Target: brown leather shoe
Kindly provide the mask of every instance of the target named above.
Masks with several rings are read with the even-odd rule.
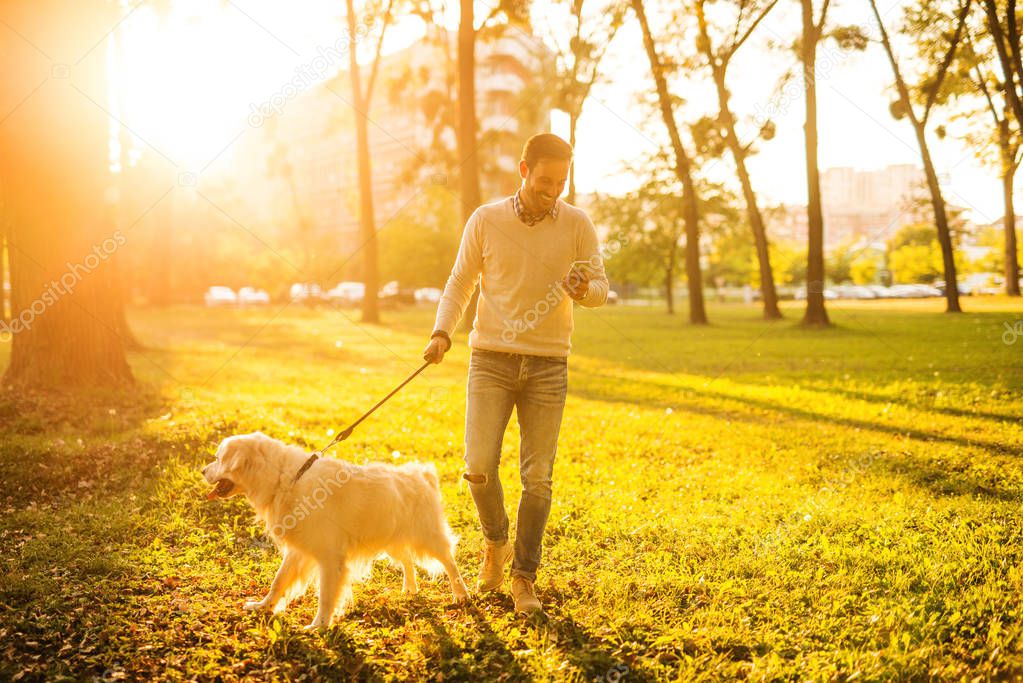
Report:
[[[477,591],[481,593],[492,591],[500,588],[503,583],[505,571],[505,565],[509,563],[513,556],[513,546],[510,541],[495,543],[485,540],[484,557],[480,570],[477,585]]]
[[[528,614],[538,613],[542,611],[541,603],[536,596],[533,582],[519,576],[512,576],[511,590],[516,612]]]

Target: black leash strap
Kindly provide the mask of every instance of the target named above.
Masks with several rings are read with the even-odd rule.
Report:
[[[356,427],[368,417],[384,403],[388,400],[431,364],[428,360],[400,384],[372,407],[356,421],[348,427],[336,435],[331,442],[321,449],[312,453],[299,470],[294,478],[293,483],[297,481],[313,464],[316,460],[320,457],[330,448],[336,444],[347,439],[352,433]]]

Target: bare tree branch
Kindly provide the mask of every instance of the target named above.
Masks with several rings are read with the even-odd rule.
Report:
[[[877,7],[875,0],[868,0],[878,25],[881,37],[882,44],[884,48],[894,75],[897,90],[905,106],[906,114],[910,119],[914,126],[918,126],[918,121],[913,110],[909,92],[897,63],[889,37]]]
[[[394,0],[388,0],[388,4],[384,16],[382,29],[377,43],[371,68],[367,83],[365,97],[366,107],[368,111],[368,104],[371,100],[373,90],[378,70],[383,43],[386,32],[391,20],[391,16]],[[355,36],[350,36],[350,40],[349,49],[356,49],[356,40]]]
[[[758,25],[777,4],[778,0],[772,0],[749,26],[742,36],[729,47],[723,60],[726,63],[750,36]],[[738,29],[738,20],[736,26]]]
[[[815,32],[815,38],[819,40],[820,36],[822,35],[830,2],[830,0],[824,0],[821,11],[820,17],[814,28]]]
[[[1000,125],[1001,120],[988,88],[986,78],[981,69],[981,64],[979,60],[974,66],[976,77],[974,83],[981,92],[995,121],[996,125]],[[976,50],[973,46],[973,42],[968,29],[964,37],[973,50],[976,55]]]
[[[972,4],[972,0],[966,0],[963,5],[957,18],[957,24],[947,52],[939,67],[935,81],[927,97],[922,118],[922,124],[926,125],[932,107],[936,100],[947,71],[953,60],[959,44],[966,18]]]
[[[1016,91],[1013,65],[1006,46],[1006,38],[998,16],[995,0],[983,0],[989,28],[994,41],[1003,73],[1005,94],[1019,122],[1023,126],[1023,102]]]

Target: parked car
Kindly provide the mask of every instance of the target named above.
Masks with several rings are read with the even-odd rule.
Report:
[[[805,286],[801,286],[795,291],[794,298],[797,300],[806,300],[806,290]],[[838,297],[835,291],[829,288],[825,288],[823,292],[825,300],[836,300]]]
[[[295,283],[290,288],[289,295],[292,302],[297,303],[316,303],[324,299],[324,295],[320,286],[314,283]]]
[[[241,287],[238,292],[238,303],[242,305],[265,305],[270,303],[270,295],[264,290],[257,289],[252,287]]]
[[[853,285],[840,285],[833,288],[833,290],[840,299],[873,299],[877,298],[877,294],[869,288],[865,286]]]
[[[609,290],[606,303],[609,304],[619,304],[619,296],[617,292],[613,290]]]
[[[964,286],[969,288],[972,294],[996,295],[1005,291],[1004,284],[1005,280],[1003,276],[997,273],[971,273],[965,277],[960,284],[960,289]]]
[[[414,289],[406,288],[402,288],[398,281],[392,281],[385,284],[378,292],[378,297],[382,305],[387,307],[391,307],[403,304],[414,304],[416,301]]]
[[[974,294],[973,287],[961,281],[956,283],[959,296],[969,296]],[[945,296],[945,285],[944,281],[937,281],[935,284],[934,289],[938,291],[938,296]]]
[[[354,306],[360,304],[363,300],[365,296],[365,284],[361,282],[351,281],[344,281],[339,283],[325,294],[327,300],[334,304],[344,306]]]
[[[426,287],[428,288],[419,288],[414,291],[414,298],[417,303],[438,303],[443,293],[442,289]]]
[[[238,298],[234,291],[230,288],[225,286],[212,286],[204,293],[204,304],[209,307],[237,304]]]

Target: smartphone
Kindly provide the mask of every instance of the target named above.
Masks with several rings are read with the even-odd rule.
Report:
[[[580,274],[590,280],[595,274],[595,269],[593,264],[588,260],[579,260],[573,262],[570,271],[569,275],[576,273]]]

